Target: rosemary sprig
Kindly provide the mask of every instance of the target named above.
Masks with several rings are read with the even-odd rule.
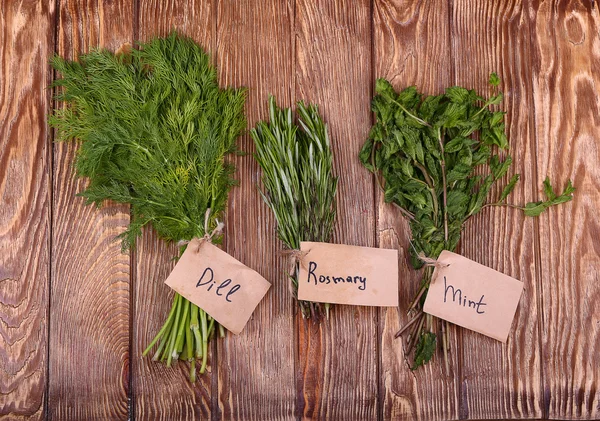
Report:
[[[81,141],[75,164],[78,176],[89,178],[89,185],[80,195],[99,206],[107,199],[131,205],[131,222],[121,237],[123,250],[133,246],[143,227],[150,224],[163,239],[170,241],[188,240],[206,235],[206,229],[212,230],[226,207],[228,191],[234,183],[232,176],[234,168],[225,162],[226,155],[236,151],[235,141],[246,125],[244,114],[245,91],[241,89],[220,89],[216,71],[210,63],[209,55],[191,40],[172,33],[169,37],[158,39],[139,45],[139,49],[118,54],[97,50],[81,56],[78,62],[67,61],[57,56],[53,58],[52,65],[63,76],[53,84],[58,88],[57,100],[66,103],[65,107],[57,109],[49,119],[51,125],[56,128],[59,141],[77,139]],[[172,308],[163,326],[145,351],[144,356],[157,344],[153,358],[170,364],[179,358],[190,361],[190,380],[196,377],[195,358],[202,359],[200,373],[204,372],[207,362],[207,344],[216,329],[223,331],[208,314],[176,293]]]
[[[414,86],[397,93],[386,79],[379,79],[376,84],[376,95],[371,104],[377,119],[360,154],[361,161],[374,174],[384,193],[385,201],[397,205],[408,220],[412,233],[410,256],[413,267],[419,270],[423,265],[422,256],[436,259],[443,250],[455,251],[459,241],[464,222],[487,206],[507,206],[522,210],[528,216],[537,216],[551,206],[570,201],[574,190],[570,180],[562,193],[555,193],[548,178],[544,181],[545,200],[520,206],[506,203],[506,199],[516,186],[520,175],[514,174],[497,199],[489,203],[488,198],[494,184],[502,180],[512,164],[512,158],[504,152],[508,147],[504,122],[504,112],[491,110],[491,106],[499,104],[504,97],[497,87],[500,81],[495,73],[490,78],[493,94],[488,100],[478,95],[475,91],[456,86],[448,88],[444,94],[424,97]],[[435,352],[436,336],[441,335],[446,367],[448,372],[448,331],[444,321],[439,322],[430,315],[423,315],[422,310],[433,271],[432,267],[425,267],[417,295],[408,310],[413,317],[399,333],[406,337],[406,353],[414,352],[413,370],[428,362]]]
[[[264,189],[261,193],[265,201],[273,212],[276,218],[278,236],[289,250],[298,250],[302,241],[328,242],[331,236],[336,213],[335,206],[335,197],[338,179],[332,175],[333,160],[326,126],[319,115],[317,106],[298,102],[297,109],[299,114],[298,125],[295,124],[291,109],[281,109],[277,107],[275,99],[271,96],[269,100],[269,122],[260,122],[250,132],[256,146],[255,157],[262,169],[262,181]],[[317,303],[298,301],[304,317],[321,318],[321,305]],[[300,265],[294,259],[294,266],[290,272],[292,293],[297,299],[297,282]],[[329,311],[329,304],[324,304],[324,311],[328,317]]]

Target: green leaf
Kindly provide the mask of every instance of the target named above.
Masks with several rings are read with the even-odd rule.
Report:
[[[497,156],[492,156],[492,162],[490,162],[490,168],[495,180],[497,180],[501,178],[505,175],[512,164],[512,158],[509,154],[504,161],[500,162]]]
[[[397,101],[403,105],[406,108],[410,110],[416,106],[420,100],[421,97],[415,86],[409,86],[403,90],[398,94]]]
[[[363,146],[360,151],[359,156],[359,158],[362,164],[371,171],[375,170],[372,164],[371,159],[372,151],[374,146],[373,145],[373,140],[369,139]]]
[[[489,84],[492,86],[498,86],[500,83],[500,79],[496,73],[494,72],[493,71],[490,75],[489,80]]]
[[[544,201],[533,202],[527,203],[524,209],[525,215],[533,217],[538,216],[550,207],[567,202],[572,200],[575,189],[572,185],[571,179],[569,180],[566,187],[560,195],[555,194],[551,185],[548,176],[544,181],[544,191],[548,200]]]
[[[488,104],[493,105],[499,105],[503,100],[503,94],[501,93],[496,94],[498,95],[493,96],[488,100]]]
[[[464,147],[468,147],[472,145],[475,141],[474,140],[459,136],[451,140],[445,145],[444,144],[444,149],[445,153],[454,153],[460,151]]]
[[[371,103],[371,110],[375,113],[377,121],[385,126],[385,125],[389,124],[393,116],[393,111],[389,104],[390,100],[381,95],[376,95],[373,99]],[[381,126],[375,126],[381,133]],[[380,138],[376,140],[381,140]]]
[[[543,183],[544,192],[546,196],[549,201],[556,199],[556,196],[550,183],[549,177],[546,177]]]
[[[527,203],[524,209],[524,213],[526,216],[535,217],[540,215],[548,207],[546,203],[541,201],[537,201],[539,202],[531,202]]]
[[[487,162],[490,157],[491,153],[491,149],[489,146],[481,145],[477,151],[473,154],[472,165],[476,166],[477,165],[481,165]]]
[[[401,131],[397,129],[394,129],[392,133],[393,135],[393,139],[395,142],[398,149],[401,149],[404,145],[404,138]]]
[[[520,174],[514,174],[509,182],[503,190],[498,201],[499,203],[504,201],[510,194],[514,189],[516,185],[520,178]]]
[[[414,168],[410,160],[406,159],[402,159],[401,161],[401,165],[403,173],[409,177],[413,177],[414,173]]]
[[[440,102],[444,96],[440,95],[438,96],[429,96],[424,99],[419,108],[419,113],[420,117],[426,121],[428,121],[432,119],[436,111],[438,110]]]
[[[419,163],[424,164],[425,164],[424,152],[423,147],[421,142],[417,142],[416,145],[416,159]]]
[[[459,163],[450,170],[447,175],[447,183],[450,184],[456,181],[464,179],[468,177],[472,170],[471,166]]]
[[[469,206],[469,212],[467,212],[467,215],[472,215],[478,213],[482,207],[485,202],[494,180],[492,175],[489,175],[484,178],[478,191],[471,198]]]
[[[489,126],[493,127],[503,122],[505,112],[499,111],[495,112],[493,112],[488,122]]]
[[[407,128],[403,130],[404,140],[404,146],[403,151],[414,161],[418,160],[416,157],[417,153],[417,144],[418,140],[410,130],[413,128]]]
[[[448,103],[443,113],[440,118],[439,122],[443,127],[447,128],[451,128],[456,127],[460,125],[459,123],[463,121],[465,117],[467,108],[464,104]]]
[[[470,196],[464,192],[457,190],[452,190],[448,193],[447,200],[447,211],[451,216],[455,216],[466,213],[468,204],[470,200]]]
[[[376,93],[387,99],[393,99],[396,95],[394,90],[390,82],[383,78],[380,78],[376,80],[376,84],[375,89]]]
[[[458,104],[462,104],[472,99],[470,93],[467,89],[458,86],[454,86],[446,89],[446,95],[450,101]]]
[[[410,368],[414,371],[419,367],[429,362],[432,358],[435,353],[436,339],[436,335],[431,332],[422,332],[416,345],[413,366]]]

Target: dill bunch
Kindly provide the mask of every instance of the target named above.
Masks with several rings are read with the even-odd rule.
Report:
[[[262,170],[262,181],[264,189],[261,195],[276,217],[278,237],[291,252],[299,250],[301,241],[328,242],[331,237],[336,214],[335,199],[338,178],[332,175],[333,159],[326,125],[318,114],[318,106],[297,102],[298,120],[299,126],[295,124],[291,109],[279,109],[272,95],[269,99],[269,122],[259,122],[250,132],[256,147],[255,157]],[[302,313],[305,318],[312,317],[320,321],[323,310],[320,303],[298,301]],[[292,295],[297,298],[299,263],[295,260],[290,273]],[[323,304],[324,310],[328,318],[330,304]]]
[[[235,183],[233,166],[226,162],[226,156],[236,151],[236,139],[246,127],[244,112],[245,89],[219,88],[216,69],[210,64],[210,57],[193,41],[174,32],[167,37],[155,39],[123,54],[116,54],[103,50],[95,50],[79,57],[79,61],[67,61],[56,55],[50,63],[62,76],[52,84],[57,90],[56,101],[66,104],[49,117],[49,124],[57,130],[57,139],[63,141],[77,139],[80,143],[75,162],[76,176],[87,178],[90,184],[79,195],[99,207],[106,200],[129,204],[131,215],[130,224],[120,237],[124,251],[132,247],[144,226],[151,225],[161,238],[168,241],[188,240],[206,235],[205,226],[211,230],[218,225],[217,220],[226,208],[228,191]],[[178,358],[190,361],[190,379],[195,380],[195,358],[202,358],[200,373],[204,372],[207,361],[207,342],[215,330],[224,331],[210,316],[179,294],[175,294],[172,309],[165,323],[144,354],[158,343],[153,359],[164,361],[169,365]]]
[[[421,269],[424,264],[423,257],[437,259],[443,250],[456,251],[464,224],[473,216],[488,206],[507,206],[521,210],[528,216],[537,216],[551,206],[571,201],[574,190],[570,180],[562,193],[555,193],[548,178],[543,182],[546,200],[528,203],[524,206],[509,204],[506,200],[517,184],[520,175],[514,174],[496,199],[490,199],[492,187],[503,179],[510,169],[512,158],[506,152],[509,143],[505,133],[504,112],[489,109],[503,100],[503,95],[498,89],[500,79],[492,72],[489,81],[494,95],[487,99],[470,90],[457,86],[449,87],[443,95],[423,96],[413,85],[397,93],[387,80],[379,79],[376,84],[376,94],[371,104],[377,119],[360,153],[360,158],[365,167],[374,173],[377,181],[384,192],[385,201],[396,205],[409,222],[411,233],[410,259],[414,269]],[[428,362],[435,352],[437,338],[441,336],[447,372],[449,339],[445,321],[438,322],[433,316],[424,314],[422,310],[433,272],[433,267],[426,267],[416,296],[408,308],[413,317],[397,335],[407,333],[406,352],[414,351],[413,370]]]

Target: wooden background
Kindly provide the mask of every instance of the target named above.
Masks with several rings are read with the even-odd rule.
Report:
[[[166,420],[195,419],[281,420],[305,418],[343,420],[400,419],[599,419],[600,415],[600,103],[600,13],[597,1],[534,1],[234,0],[0,0],[0,414],[2,419],[111,420],[121,419]],[[339,214],[334,240],[341,243],[400,249],[400,310],[336,306],[329,321],[317,326],[301,319],[289,294],[272,215],[260,199],[256,186],[261,175],[251,156],[235,158],[241,185],[231,193],[226,230],[226,250],[275,284],[243,332],[212,343],[209,373],[190,386],[184,366],[169,369],[139,355],[165,319],[172,295],[163,282],[173,264],[174,247],[163,244],[148,230],[134,253],[122,254],[114,237],[129,223],[128,207],[110,204],[98,211],[75,196],[84,183],[72,177],[73,144],[55,144],[45,118],[53,107],[49,58],[54,52],[71,59],[97,45],[115,50],[123,43],[167,34],[173,26],[210,49],[223,83],[249,87],[247,113],[251,124],[267,116],[266,99],[271,92],[286,106],[302,99],[319,103],[332,133],[336,172],[340,175]],[[407,367],[400,342],[394,339],[419,278],[406,264],[407,226],[393,207],[384,204],[371,176],[358,162],[357,154],[373,121],[370,106],[375,77],[386,76],[398,89],[414,83],[427,93],[438,93],[453,83],[484,90],[491,70],[502,77],[512,153],[523,181],[512,196],[518,202],[539,197],[542,179],[549,173],[561,188],[570,177],[578,189],[574,201],[531,220],[509,209],[488,209],[469,222],[459,249],[463,255],[524,281],[525,291],[507,345],[462,329],[452,329],[451,376],[443,375],[439,359],[413,374]],[[240,147],[252,152],[252,141],[245,135]]]

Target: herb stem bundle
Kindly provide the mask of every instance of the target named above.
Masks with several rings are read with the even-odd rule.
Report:
[[[162,239],[176,242],[205,236],[209,228],[217,226],[217,219],[226,208],[228,191],[236,183],[232,178],[234,168],[226,162],[226,155],[237,151],[235,141],[247,125],[244,116],[245,89],[219,88],[216,69],[210,63],[210,57],[195,42],[174,32],[169,36],[141,44],[139,49],[116,55],[106,51],[96,50],[81,56],[78,63],[67,61],[57,56],[52,61],[52,66],[63,76],[53,84],[58,88],[57,100],[66,103],[65,107],[55,110],[49,121],[56,128],[58,140],[81,140],[75,164],[78,176],[89,178],[89,185],[80,195],[99,207],[106,199],[130,205],[131,217],[129,225],[121,237],[123,250],[133,246],[143,227],[150,224]],[[169,366],[177,359],[190,360],[190,380],[196,379],[195,358],[202,358],[201,373],[206,370],[208,342],[216,328],[223,335],[224,329],[202,310],[176,292],[171,310],[159,332],[142,354],[147,355],[156,345],[153,360],[163,361]]]
[[[279,109],[272,95],[269,99],[269,122],[260,122],[250,132],[256,146],[255,157],[263,171],[262,179],[264,190],[260,193],[276,217],[278,237],[290,251],[283,253],[290,256],[294,263],[289,274],[293,296],[297,298],[299,260],[294,251],[299,250],[301,241],[325,242],[330,240],[336,213],[335,206],[335,196],[337,188],[337,178],[332,175],[333,160],[326,126],[319,115],[317,106],[298,102],[297,109],[299,116],[297,126],[294,121],[291,109]],[[310,302],[298,301],[303,316],[319,320],[324,316],[329,317],[330,305]]]
[[[545,200],[519,206],[506,203],[506,199],[518,183],[519,175],[513,175],[502,191],[499,198],[491,203],[487,201],[493,185],[502,179],[512,165],[512,158],[504,152],[508,147],[503,119],[505,113],[489,109],[502,101],[502,93],[498,92],[499,78],[494,73],[489,77],[493,95],[487,100],[471,90],[456,86],[449,88],[441,95],[425,97],[412,86],[397,93],[388,81],[379,78],[372,107],[377,119],[359,156],[364,166],[373,172],[387,202],[395,204],[409,220],[412,235],[410,253],[411,263],[416,270],[424,266],[423,257],[436,260],[443,250],[455,251],[465,222],[488,206],[507,206],[523,210],[526,216],[536,216],[548,208],[571,200],[574,189],[569,180],[562,194],[555,193],[548,178],[544,181]],[[408,323],[395,336],[406,335],[405,352],[413,355],[413,370],[429,361],[435,353],[436,337],[440,334],[446,371],[449,371],[448,355],[450,342],[446,321],[441,320],[439,325],[431,315],[424,315],[422,309],[433,274],[433,268],[429,266],[424,269],[420,288],[408,308],[409,314],[414,314]]]

